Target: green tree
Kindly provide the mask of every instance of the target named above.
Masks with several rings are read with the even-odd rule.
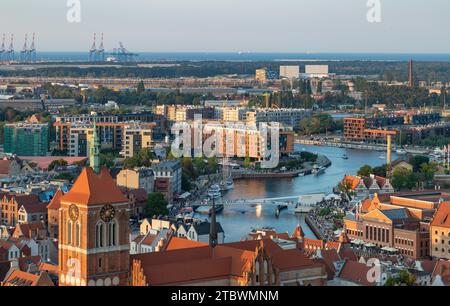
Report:
[[[368,175],[373,174],[373,170],[371,166],[369,165],[364,165],[357,171],[358,176],[365,177],[370,176]]]
[[[348,181],[344,181],[343,179],[338,185],[338,190],[347,197],[349,201],[351,201],[354,194],[355,194],[352,188],[352,184]]]
[[[55,160],[50,163],[48,167],[49,172],[50,171],[58,167],[63,167],[68,165],[67,161],[63,160],[65,159],[61,159],[59,160]]]
[[[162,193],[155,192],[148,195],[148,197],[147,204],[145,209],[146,217],[151,218],[155,216],[167,216],[169,213],[167,206],[169,204]]]
[[[411,156],[410,162],[413,166],[413,171],[415,172],[419,172],[422,164],[427,163],[429,163],[430,160],[429,157],[420,155],[416,155],[412,157]]]
[[[217,172],[218,165],[217,160],[215,156],[211,156],[213,157],[209,157],[208,160],[207,167],[209,175]]]
[[[395,190],[410,190],[417,186],[417,177],[414,172],[404,168],[399,168],[394,171],[394,172],[392,176],[392,184]]]
[[[386,177],[387,173],[387,166],[385,163],[384,165],[376,167],[373,168],[372,171],[374,175],[382,177]]]
[[[143,81],[142,80],[138,83],[137,88],[137,93],[140,94],[144,93],[145,91],[145,86]]]
[[[423,181],[428,184],[429,183],[433,180],[434,176],[438,169],[438,165],[434,162],[431,162],[427,163],[423,163],[420,167],[420,173]]]
[[[249,168],[250,166],[250,159],[248,156],[244,159],[243,166],[245,168]]]
[[[183,190],[188,192],[189,191],[192,189],[191,177],[184,171],[182,173],[182,188]]]

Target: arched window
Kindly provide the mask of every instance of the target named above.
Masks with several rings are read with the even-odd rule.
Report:
[[[113,220],[109,223],[108,227],[109,227],[108,231],[108,235],[109,239],[108,240],[109,242],[109,246],[116,246],[117,244],[118,226],[116,220]]]
[[[75,226],[75,245],[78,247],[80,247],[81,243],[80,242],[81,233],[80,232],[80,224],[78,221]]]
[[[68,221],[67,226],[67,244],[70,245],[72,244],[72,222],[70,221]]]
[[[96,246],[97,248],[106,246],[105,245],[104,241],[105,239],[105,226],[103,222],[99,222],[96,226]]]

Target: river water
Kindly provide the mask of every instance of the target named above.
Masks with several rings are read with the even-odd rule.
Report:
[[[334,186],[347,174],[354,175],[362,165],[379,166],[387,162],[380,158],[380,152],[363,150],[358,150],[316,146],[296,145],[296,151],[305,150],[311,152],[325,155],[332,161],[332,165],[326,170],[325,174],[318,176],[310,175],[302,177],[278,179],[235,180],[233,190],[227,192],[223,195],[224,200],[272,198],[315,193],[331,193]],[[230,207],[226,207],[222,213],[217,215],[217,221],[220,222],[225,232],[225,242],[238,241],[254,228],[271,227],[280,232],[287,232],[292,233],[297,225],[301,225],[307,237],[316,238],[305,222],[304,215],[296,215],[292,206],[282,212],[278,219],[275,215],[275,206],[271,204],[263,204],[256,207],[245,205]],[[349,159],[341,158],[346,153]],[[206,216],[199,215],[200,219]],[[393,154],[394,160],[397,155]]]

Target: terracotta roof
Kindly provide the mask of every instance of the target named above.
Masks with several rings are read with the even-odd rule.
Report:
[[[68,193],[61,197],[61,202],[73,203],[74,204],[89,205],[93,204],[97,205],[102,204],[127,203],[128,199],[123,194],[113,180],[106,167],[103,166],[99,174],[95,173],[93,169],[89,167],[85,167]]]
[[[13,160],[0,160],[0,174],[3,174],[8,175],[10,170],[11,162],[12,164]]]
[[[432,277],[433,281],[438,275],[441,277],[442,281],[446,286],[450,286],[450,261],[443,260],[439,260],[436,265],[433,272]]]
[[[124,187],[120,186],[122,187],[119,187],[124,195],[129,198],[131,196],[133,196],[135,198],[136,202],[146,202],[148,198],[148,195],[145,189],[141,188],[137,189],[131,189]]]
[[[58,275],[58,265],[56,265],[49,263],[41,263],[38,268],[39,268],[39,271],[45,271],[49,273],[54,275]]]
[[[12,286],[54,286],[54,285],[46,272],[43,272],[39,275],[32,274],[18,270],[15,270],[5,279],[4,284]]]
[[[298,224],[294,231],[292,235],[292,238],[298,238],[296,239],[304,238],[305,236],[304,232],[301,226],[299,225],[301,224]]]
[[[358,261],[358,257],[355,252],[351,249],[342,249],[341,251],[340,249],[339,255],[342,260],[357,261]]]
[[[0,284],[3,281],[10,269],[11,265],[10,261],[0,261]]]
[[[65,194],[61,191],[63,190],[58,189],[57,191],[50,202],[47,206],[47,209],[56,210],[58,210],[60,207],[60,201],[62,197]]]
[[[12,235],[16,238],[24,237],[29,238],[34,238],[38,235],[40,230],[45,230],[45,225],[41,222],[31,222],[33,223],[29,223],[17,224],[15,229]]]
[[[371,268],[364,264],[354,261],[346,261],[339,274],[339,278],[361,285],[366,286],[374,286],[375,284],[368,281],[367,277],[368,273]]]
[[[29,256],[25,257],[20,257],[18,260],[19,265],[19,269],[22,271],[27,272],[29,267],[33,264],[37,267],[38,267],[41,261],[41,257],[39,256]]]
[[[168,242],[166,247],[166,251],[182,249],[200,247],[207,246],[208,244],[207,243],[199,242],[194,241],[183,238],[180,238],[172,236]]]
[[[442,202],[439,206],[437,211],[436,212],[432,222],[431,221],[431,226],[441,227],[445,227],[449,228],[450,226],[450,202]]]
[[[307,267],[309,268],[322,267],[322,265],[314,262],[302,253],[297,249],[286,250],[275,252],[272,256],[273,264],[282,271],[292,270],[298,268],[302,268]]]
[[[350,184],[353,191],[357,187],[361,180],[359,177],[353,176],[345,176],[343,180],[345,182]]]

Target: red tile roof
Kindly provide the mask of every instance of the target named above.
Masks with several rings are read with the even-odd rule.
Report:
[[[180,238],[172,236],[168,242],[165,251],[175,250],[191,248],[202,247],[209,245],[207,243],[199,242],[194,241],[183,238]]]
[[[89,205],[93,204],[97,205],[102,204],[127,203],[128,199],[123,194],[112,178],[106,167],[102,168],[99,174],[95,173],[93,169],[89,167],[85,167],[68,193],[61,197],[61,202],[64,202],[83,205]]]
[[[46,272],[43,272],[39,275],[32,274],[18,270],[14,270],[5,280],[4,283],[8,286],[54,286],[54,285]]]
[[[376,284],[369,281],[367,276],[371,268],[364,264],[354,261],[346,261],[339,274],[339,278],[357,284],[365,286],[373,286]]]
[[[437,211],[436,212],[432,222],[431,221],[431,226],[442,227],[450,228],[450,202],[442,202],[439,206]]]
[[[58,210],[60,207],[60,201],[62,197],[65,194],[61,191],[63,190],[58,189],[57,191],[50,202],[47,206],[47,209],[56,210]]]

